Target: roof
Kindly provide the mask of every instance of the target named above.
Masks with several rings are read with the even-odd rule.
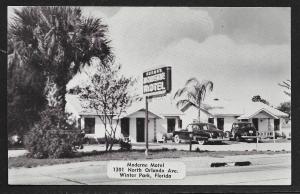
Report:
[[[184,114],[184,113],[177,109],[176,105],[170,100],[166,98],[160,98],[162,99],[157,98],[156,99],[152,99],[148,101],[148,111],[156,115],[161,118],[168,116],[179,116]],[[145,102],[143,99],[142,101],[133,103],[125,112],[126,112],[122,117],[130,116],[132,114],[139,111],[145,111]]]
[[[172,103],[172,101],[166,98],[163,98],[159,99],[153,99],[148,101],[148,111],[160,118],[162,118],[166,116],[179,116],[184,114],[184,113],[177,109],[175,104]],[[73,95],[67,94],[66,97],[67,105],[65,106],[71,106],[75,112],[76,111],[79,115],[100,115],[98,114],[100,113],[93,109],[89,108],[85,108],[82,106],[85,102],[81,100],[80,99],[78,95]],[[134,103],[129,107],[126,109],[124,113],[122,113],[121,117],[125,117],[130,115],[138,111],[144,111],[145,109],[145,101],[143,100],[143,101]]]
[[[216,116],[239,116],[238,119],[249,119],[262,112],[268,113],[271,117],[275,118],[284,117],[288,117],[288,114],[285,113],[277,109],[263,103],[259,102],[251,102],[253,101],[243,103],[243,105],[242,106],[237,104],[233,101],[219,101],[214,104],[214,103],[211,104],[211,108],[207,110],[213,115]]]

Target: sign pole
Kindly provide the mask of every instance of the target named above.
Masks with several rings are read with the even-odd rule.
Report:
[[[259,132],[257,130],[256,135],[256,151],[258,151],[258,144]]]
[[[148,156],[148,98],[146,95],[145,100],[146,106],[145,117],[146,119],[145,118],[146,133],[146,146],[145,155]]]
[[[163,96],[171,92],[172,83],[171,82],[171,67],[169,66],[159,68],[150,70],[143,72],[143,93],[145,96],[145,104],[146,108],[145,113],[145,119],[146,143],[146,147],[145,154],[147,157],[148,153],[148,100],[157,97]]]

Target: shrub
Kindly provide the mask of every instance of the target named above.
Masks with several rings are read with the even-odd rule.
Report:
[[[58,108],[48,107],[41,113],[41,120],[35,124],[33,128],[26,134],[24,143],[26,147],[29,152],[28,156],[35,158],[56,158],[71,157],[74,155],[75,147],[79,145],[81,141],[80,132],[68,119],[68,115],[58,110]]]
[[[121,149],[120,147],[121,150],[126,150],[127,151],[131,150],[132,146],[131,143],[123,141],[124,140],[120,140],[120,145]]]

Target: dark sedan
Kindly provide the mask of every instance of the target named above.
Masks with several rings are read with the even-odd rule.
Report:
[[[256,141],[256,134],[257,130],[253,124],[252,122],[236,122],[238,123],[233,123],[231,131],[232,137],[234,140],[239,141],[247,140],[248,141]]]
[[[216,126],[210,123],[192,123],[187,126],[186,129],[181,130],[173,132],[173,138],[175,143],[179,143],[183,141],[190,141],[191,138],[193,142],[198,142],[199,144],[203,144],[207,142],[219,142],[223,141],[228,140],[228,139],[223,131],[216,128]]]

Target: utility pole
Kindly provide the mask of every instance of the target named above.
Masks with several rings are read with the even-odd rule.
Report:
[[[146,106],[145,117],[145,121],[146,135],[146,146],[145,155],[148,156],[148,96],[146,96],[145,99]]]

